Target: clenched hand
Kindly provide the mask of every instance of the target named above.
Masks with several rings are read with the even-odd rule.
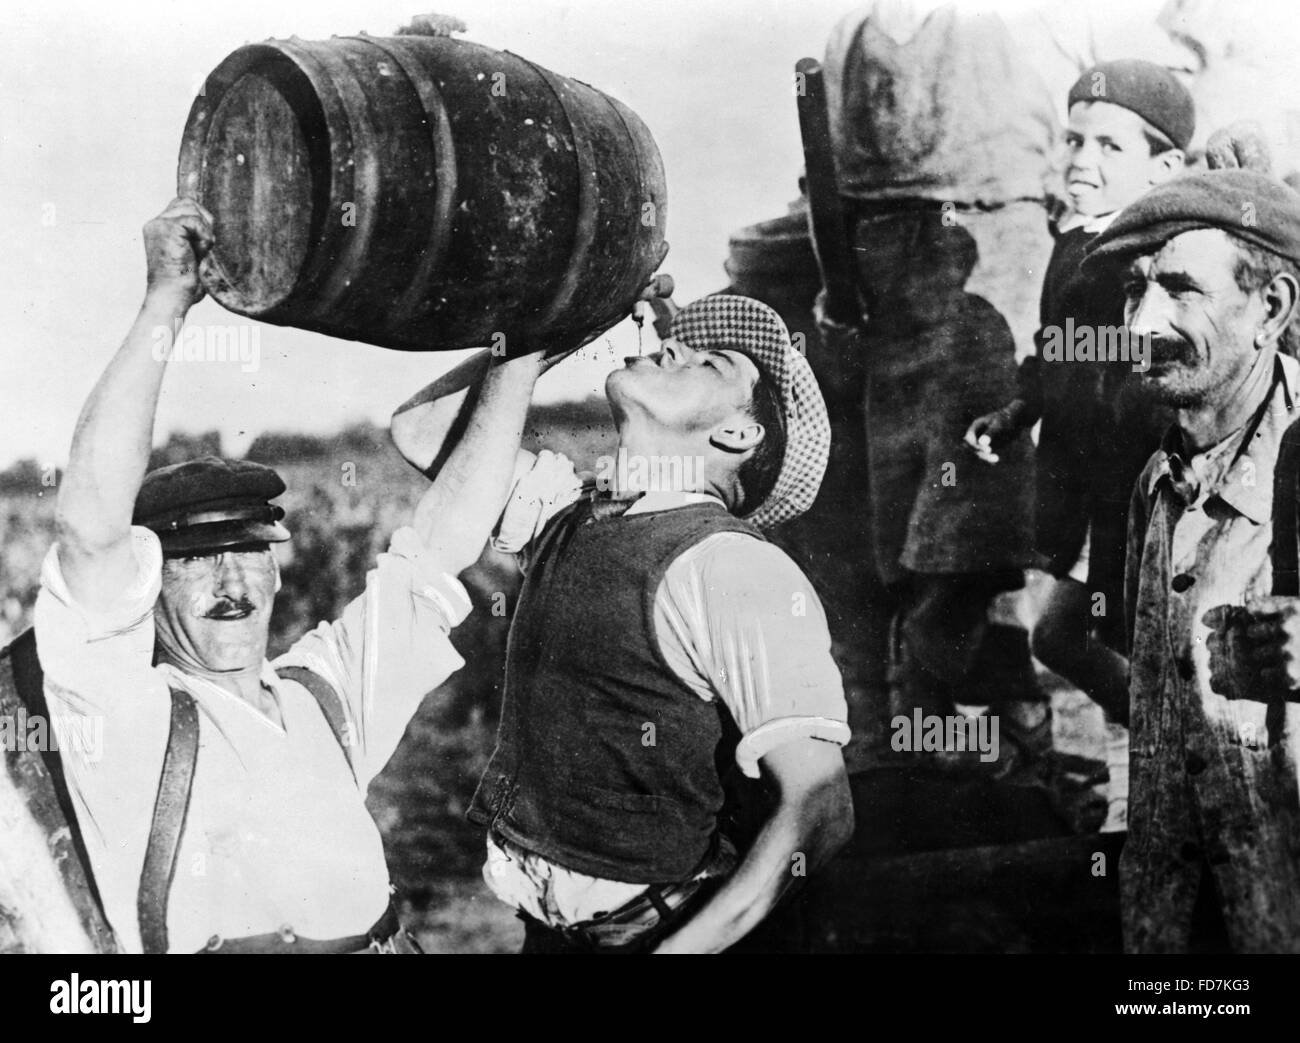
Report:
[[[189,197],[178,197],[159,215],[145,224],[143,231],[148,277],[147,296],[164,299],[185,309],[202,299],[204,291],[200,276],[200,265],[213,246],[212,215]]]
[[[1211,690],[1231,698],[1243,698],[1265,701],[1300,689],[1300,598],[1269,596],[1251,600],[1246,608],[1235,606],[1217,606],[1206,613],[1202,621],[1213,630],[1206,644],[1210,654]]]

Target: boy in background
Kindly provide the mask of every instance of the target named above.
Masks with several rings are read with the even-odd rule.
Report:
[[[1125,208],[1152,187],[1181,174],[1196,123],[1192,97],[1167,68],[1146,61],[1129,59],[1101,63],[1084,72],[1069,91],[1064,180],[1070,210],[1052,229],[1055,245],[1043,282],[1037,353],[1020,364],[1017,397],[998,411],[975,419],[964,439],[987,463],[997,462],[996,450],[1019,432],[1042,420],[1037,449],[1037,548],[1055,582],[1032,637],[1034,654],[1049,668],[1086,692],[1107,714],[1112,813],[1104,829],[1123,827],[1126,764],[1127,662],[1122,653],[1122,604],[1127,512],[1133,485],[1171,418],[1142,393],[1131,362],[1050,361],[1041,354],[1046,339],[1084,328],[1123,327],[1124,295],[1115,275],[1080,271],[1087,245]]]

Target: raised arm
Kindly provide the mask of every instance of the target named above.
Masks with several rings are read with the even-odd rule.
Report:
[[[546,348],[513,358],[502,358],[485,349],[428,384],[394,411],[389,434],[406,461],[435,481],[417,507],[414,525],[428,546],[443,557],[449,571],[459,572],[476,562],[505,506],[513,479],[528,407],[537,378],[580,347]]]
[[[426,424],[423,434],[408,440],[398,433],[410,434],[395,415],[393,436],[405,456],[414,463],[409,449],[432,462],[421,467],[435,479],[417,506],[413,526],[449,572],[459,573],[477,561],[507,500],[527,412],[537,378],[547,365],[541,351],[513,359],[487,359],[487,371],[481,383],[470,390],[454,389],[451,399],[434,400],[434,404],[469,403],[469,412],[458,424],[454,416],[441,421],[427,414],[416,422]],[[451,436],[453,426],[460,429],[459,436]]]
[[[95,386],[80,414],[57,504],[56,525],[61,570],[73,598],[91,610],[107,608],[136,575],[130,543],[130,526],[135,500],[148,464],[156,408],[168,352],[156,350],[161,343],[170,348],[190,307],[204,295],[197,268],[212,245],[211,216],[191,199],[178,198],[143,228],[148,280],[144,301],[128,335]]]
[[[395,410],[390,423],[390,434],[396,447],[411,465],[432,478],[438,474],[454,448],[465,435],[485,377],[500,361],[494,350],[484,349],[424,387]],[[674,286],[671,276],[657,274],[642,291],[638,300],[649,302],[656,316],[655,327],[661,339],[668,337],[668,325],[678,309],[671,299]],[[582,346],[574,345],[557,351],[552,347],[526,356],[535,360],[536,378]]]

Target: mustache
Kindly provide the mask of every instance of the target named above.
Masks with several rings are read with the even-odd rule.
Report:
[[[1196,361],[1196,356],[1192,345],[1182,338],[1164,337],[1155,337],[1150,342],[1150,360],[1152,364],[1167,363],[1191,363]]]
[[[252,615],[256,610],[256,606],[247,596],[236,599],[223,599],[215,604],[202,614],[204,618],[221,620],[235,617]]]

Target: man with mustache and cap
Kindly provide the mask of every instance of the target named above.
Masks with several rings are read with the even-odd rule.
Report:
[[[1300,296],[1300,195],[1254,170],[1214,170],[1169,181],[1124,210],[1097,239],[1083,264],[1115,266],[1121,275],[1131,333],[1151,337],[1151,365],[1143,379],[1177,417],[1133,489],[1125,584],[1130,649],[1131,758],[1129,832],[1120,865],[1124,945],[1129,952],[1184,952],[1194,943],[1194,923],[1214,935],[1217,920],[1194,916],[1197,907],[1218,914],[1230,949],[1251,952],[1300,950],[1300,799],[1297,795],[1300,707],[1285,700],[1284,666],[1300,649],[1270,595],[1274,471],[1284,433],[1300,413],[1300,372],[1289,343]]]
[[[156,352],[158,330],[178,333],[188,309],[203,296],[198,266],[213,244],[210,214],[182,197],[144,227],[149,285],[137,320],[83,407],[57,502],[57,541],[45,560],[34,626],[47,701],[55,718],[103,720],[102,756],[92,757],[65,745],[62,756],[73,807],[107,919],[126,952],[418,952],[396,919],[380,834],[364,803],[366,787],[389,758],[423,697],[464,664],[446,636],[470,611],[469,599],[455,576],[474,562],[505,499],[515,455],[492,452],[485,433],[521,425],[541,356],[494,365],[465,438],[368,576],[365,590],[332,622],[323,622],[273,664],[265,660],[268,626],[281,575],[271,546],[291,538],[275,500],[286,488],[274,470],[251,462],[205,457],[145,474],[167,354]]]
[[[619,441],[616,459],[589,491],[562,455],[520,453],[518,480],[493,540],[497,549],[517,554],[525,575],[511,624],[499,738],[468,815],[488,829],[485,881],[526,921],[525,953],[717,952],[735,945],[764,919],[784,893],[847,842],[854,821],[841,747],[849,739],[845,701],[821,604],[798,566],[762,534],[810,507],[828,462],[829,422],[814,376],[775,311],[750,298],[721,294],[700,299],[677,314],[659,352],[626,360],[605,382]],[[452,406],[427,390],[399,409],[391,427],[396,444],[416,467],[427,468],[443,437],[433,415]],[[765,780],[774,798],[739,855],[723,828],[724,780],[733,765],[748,778]],[[691,461],[690,480],[656,481],[654,463]]]

